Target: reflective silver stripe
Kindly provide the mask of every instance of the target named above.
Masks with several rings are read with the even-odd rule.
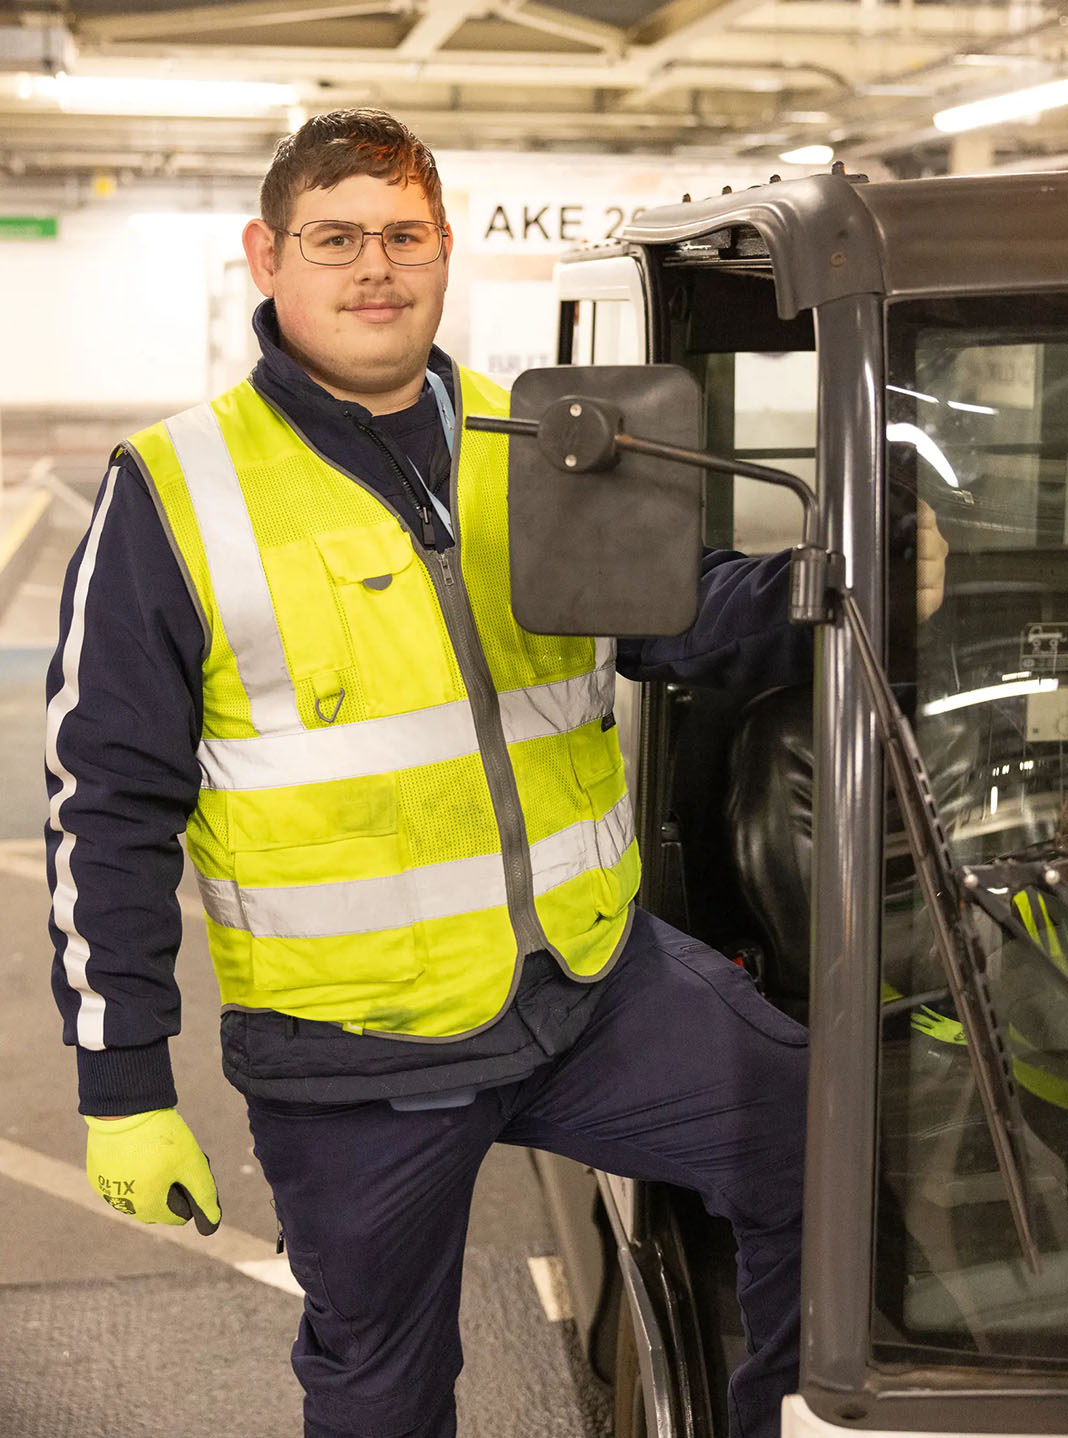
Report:
[[[197,748],[204,788],[233,791],[257,790],[362,777],[452,759],[477,752],[478,744],[469,703],[465,700],[405,714],[286,734],[234,740],[205,740]]]
[[[531,848],[534,893],[538,897],[592,869],[613,867],[621,859],[634,838],[633,814],[629,794],[625,794],[600,821],[587,820],[582,821],[533,844]]]
[[[299,939],[375,932],[505,905],[505,879],[500,853],[419,868],[397,875],[339,883],[276,887],[240,887],[233,881],[199,877],[200,890],[206,912],[216,922],[228,928],[247,930],[255,937]],[[579,822],[531,846],[535,894],[543,894],[589,870],[616,864],[634,838],[630,799],[626,796],[601,820]]]
[[[205,788],[242,791],[355,778],[459,758],[478,752],[478,742],[470,705],[466,699],[405,714],[292,733],[231,740],[204,740],[197,751]],[[614,669],[608,666],[574,678],[499,694],[502,724],[507,742],[514,743],[575,729],[609,712],[614,694]]]
[[[503,692],[499,696],[503,731],[508,744],[569,731],[604,716],[613,707],[615,668],[606,666],[576,677],[543,685]]]
[[[399,874],[342,883],[281,887],[240,888],[235,882],[200,878],[201,899],[210,918],[227,927],[249,930],[253,936],[297,939],[349,935],[406,927],[418,921],[447,917],[506,904],[503,864],[499,853],[424,867]]]
[[[241,681],[249,699],[252,724],[262,734],[303,729],[253,527],[234,466],[213,409],[206,402],[167,420],[166,427],[184,475],[202,537],[221,620],[235,656]]]
[[[74,921],[78,894],[71,863],[77,837],[63,828],[62,807],[77,791],[77,778],[62,762],[57,751],[62,723],[77,706],[80,696],[79,670],[85,633],[85,609],[89,586],[95,570],[101,534],[114,494],[119,467],[114,465],[108,474],[102,497],[89,530],[74,589],[71,618],[62,653],[63,684],[48,705],[46,719],[46,763],[50,772],[62,783],[50,800],[49,826],[61,836],[55,857],[55,886],[53,894],[53,917],[57,928],[67,936],[63,962],[67,982],[80,996],[76,1025],[78,1045],[89,1050],[103,1050],[105,998],[91,987],[86,973],[91,949]]]

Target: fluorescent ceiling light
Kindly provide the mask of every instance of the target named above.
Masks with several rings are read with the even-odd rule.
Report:
[[[926,703],[921,706],[921,712],[925,717],[941,714],[963,708],[1024,695],[1056,691],[1059,687],[1059,681],[1055,678],[1025,680],[982,687]]]
[[[299,98],[293,85],[261,82],[135,77],[74,76],[62,74],[54,76],[19,76],[18,98],[54,101],[63,110],[79,113],[103,113],[182,115],[242,115],[293,106]]]
[[[832,147],[826,145],[815,144],[805,146],[780,154],[779,159],[787,163],[803,165],[826,165],[832,161],[834,153]]]
[[[1046,110],[1068,105],[1068,79],[1062,79],[941,110],[934,115],[933,122],[936,128],[945,133],[955,133],[1012,120],[1031,118]]]

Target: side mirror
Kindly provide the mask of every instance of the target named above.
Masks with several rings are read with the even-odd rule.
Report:
[[[534,633],[567,635],[669,635],[683,632],[696,618],[703,496],[701,469],[616,446],[616,435],[635,435],[693,451],[700,441],[702,395],[694,378],[680,366],[567,366],[530,370],[520,375],[512,390],[512,421],[528,421],[527,432],[512,432],[509,453],[509,515],[512,609],[518,624]]]
[[[841,588],[841,560],[817,544],[818,512],[814,495],[805,483],[789,472],[695,449],[701,414],[701,395],[690,373],[678,366],[565,366],[524,372],[514,384],[511,417],[466,416],[465,429],[509,434],[509,509],[512,612],[521,626],[536,633],[622,636],[675,635],[687,629],[696,617],[698,568],[701,549],[701,471],[748,477],[792,490],[804,511],[803,542],[792,550],[790,620],[802,624],[826,623],[832,616],[833,597]]]

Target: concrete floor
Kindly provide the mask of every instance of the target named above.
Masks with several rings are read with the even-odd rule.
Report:
[[[43,869],[42,686],[54,639],[61,572],[85,521],[56,500],[50,532],[0,621],[0,713],[5,741],[0,751],[0,912],[3,916],[0,978],[6,1005],[0,1040],[0,1430],[4,1438],[149,1438],[296,1438],[301,1433],[300,1394],[286,1359],[301,1307],[283,1262],[273,1258],[275,1227],[267,1189],[254,1161],[242,1101],[220,1075],[216,994],[192,880],[181,885],[187,931],[179,963],[186,1019],[173,1049],[182,1112],[211,1158],[222,1198],[224,1227],[208,1241],[186,1228],[149,1229],[116,1214],[92,1194],[84,1177],[84,1126],[76,1111],[74,1054],[62,1046],[49,984],[48,899]],[[577,1354],[573,1323],[549,1318],[534,1284],[528,1260],[551,1257],[555,1245],[527,1153],[504,1148],[492,1151],[477,1187],[471,1225],[462,1316],[467,1364],[459,1386],[460,1438],[597,1438],[610,1432],[606,1397]]]

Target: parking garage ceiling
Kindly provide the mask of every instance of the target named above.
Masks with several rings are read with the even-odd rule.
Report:
[[[249,178],[260,175],[277,138],[316,110],[369,104],[396,111],[435,148],[684,153],[772,165],[780,153],[814,142],[831,145],[850,165],[880,164],[899,174],[966,168],[1061,166],[1068,161],[1068,104],[954,139],[935,127],[934,113],[962,102],[1051,83],[1067,76],[1068,18],[1051,0],[603,0],[237,0],[39,3],[0,0],[0,173],[41,177],[110,171],[132,176]]]

